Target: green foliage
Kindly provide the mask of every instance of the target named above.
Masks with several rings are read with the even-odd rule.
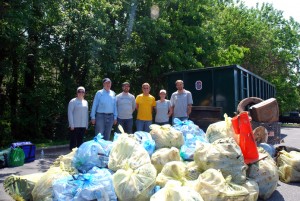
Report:
[[[299,81],[299,76],[293,75],[291,75],[289,79],[285,79],[282,77],[273,78],[272,81],[273,83],[276,87],[277,91],[277,95],[276,95],[279,105],[280,113],[283,114],[288,111],[299,110],[300,108],[300,93],[299,86],[297,85]]]
[[[131,1],[111,0],[88,0],[66,1],[59,0],[37,1],[17,1],[3,1],[0,5],[1,12],[0,19],[1,30],[0,35],[1,44],[0,49],[0,120],[1,144],[14,140],[25,140],[33,138],[41,140],[68,140],[67,107],[69,100],[75,96],[76,89],[80,84],[87,88],[86,98],[91,106],[95,92],[102,87],[101,80],[105,77],[110,77],[113,81],[113,91],[121,92],[121,82],[131,81],[131,92],[136,95],[141,92],[141,84],[148,81],[152,87],[151,94],[157,94],[160,89],[166,86],[163,73],[190,69],[238,64],[268,80],[276,86],[281,113],[299,108],[299,58],[300,26],[297,21],[284,19],[281,13],[268,4],[250,10],[242,4],[238,6],[231,0],[157,0]]]
[[[10,121],[6,120],[0,119],[0,148],[3,147],[5,147],[5,145],[10,144],[10,143],[12,140],[10,125]]]

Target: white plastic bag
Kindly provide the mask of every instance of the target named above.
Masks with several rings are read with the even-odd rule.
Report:
[[[156,145],[156,149],[163,148],[168,148],[175,147],[179,149],[184,143],[184,138],[182,132],[179,131],[175,129],[170,125],[169,124],[161,126],[159,125],[153,124],[149,126],[151,130],[150,133],[151,135],[153,140],[154,140]]]
[[[172,161],[165,164],[165,165],[162,170],[161,173],[159,173],[156,179],[156,184],[162,187],[170,180],[176,180],[180,182],[181,182],[182,185],[185,185],[187,182],[186,175],[187,169],[186,164],[180,161]]]
[[[202,172],[210,168],[219,169],[225,177],[232,176],[232,181],[240,185],[245,183],[246,179],[246,166],[244,162],[244,158],[241,151],[239,147],[233,138],[229,137],[228,138],[224,138],[216,140],[212,144],[204,143],[199,143],[194,154],[194,160],[197,165]]]
[[[247,177],[256,181],[259,187],[259,197],[262,199],[267,200],[272,194],[275,190],[276,190],[279,179],[278,169],[275,162],[271,156],[262,148],[258,147],[259,152],[267,155],[267,157],[253,164],[250,164],[248,169],[247,170]]]
[[[286,183],[293,182],[299,182],[300,180],[300,152],[293,151],[289,152],[287,152],[284,150],[283,150],[279,152],[279,156],[277,158],[277,163],[279,170],[279,174],[280,180]]]
[[[178,181],[171,180],[167,182],[164,188],[163,188],[153,195],[151,197],[150,201],[203,201],[203,200],[200,194],[192,189],[188,187],[184,186],[181,186],[181,183]]]
[[[171,147],[173,148],[162,148],[157,150],[152,154],[151,158],[151,162],[155,167],[157,171],[157,173],[160,173],[165,164],[171,161],[178,161],[182,160],[180,159],[179,150],[175,147]]]
[[[215,169],[208,169],[200,175],[195,183],[194,188],[197,192],[199,192],[203,199],[209,201],[213,201],[234,200],[248,200],[249,194],[248,190],[244,187],[233,183],[231,181],[231,177],[229,176],[225,179],[220,171],[219,171]]]

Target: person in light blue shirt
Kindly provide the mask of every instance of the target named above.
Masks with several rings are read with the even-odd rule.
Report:
[[[116,101],[115,92],[111,90],[112,81],[108,78],[104,78],[102,82],[103,82],[103,89],[100,90],[96,92],[93,103],[92,108],[90,115],[91,119],[91,124],[96,126],[95,127],[95,135],[98,135],[100,133],[104,136],[103,140],[110,140],[110,136],[112,128],[113,125],[117,123],[117,112]]]

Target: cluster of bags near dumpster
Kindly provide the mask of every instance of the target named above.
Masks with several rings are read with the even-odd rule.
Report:
[[[125,201],[142,200],[160,201],[197,200],[213,201],[218,200],[247,200],[268,199],[276,189],[279,178],[284,182],[300,181],[300,153],[295,151],[287,152],[283,150],[276,154],[272,146],[255,146],[256,158],[251,158],[254,154],[246,156],[243,150],[248,145],[240,145],[250,139],[241,138],[242,128],[238,136],[233,126],[231,118],[225,115],[225,120],[210,125],[205,133],[190,120],[184,121],[174,118],[174,126],[168,125],[161,126],[152,124],[150,133],[138,131],[133,134],[115,133],[113,142],[103,140],[101,134],[97,135],[93,140],[85,142],[78,148],[73,149],[69,154],[58,157],[51,167],[44,173],[39,173],[21,176],[11,175],[5,179],[3,184],[6,191],[15,199],[34,200],[40,201],[45,200],[121,200]],[[246,162],[245,157],[252,159]],[[253,138],[253,132],[249,136]]]

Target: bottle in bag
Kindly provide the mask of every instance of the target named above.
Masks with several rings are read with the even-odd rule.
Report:
[[[40,158],[43,159],[44,159],[44,150],[42,149],[41,151]]]

